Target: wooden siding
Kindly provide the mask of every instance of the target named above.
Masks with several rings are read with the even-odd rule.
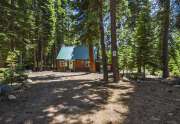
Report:
[[[78,60],[74,61],[75,72],[76,71],[89,71],[89,66],[88,61]]]
[[[63,71],[61,72],[70,71],[74,71],[78,72],[79,71],[90,71],[89,61],[81,60],[71,61],[67,61],[59,60],[58,62],[58,66],[57,67],[58,71]]]

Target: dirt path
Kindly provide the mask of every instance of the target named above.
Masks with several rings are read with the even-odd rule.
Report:
[[[0,102],[0,124],[180,124],[180,89],[169,86],[163,84],[155,83],[148,83],[140,84],[128,82],[120,82],[115,84],[111,83],[106,85],[99,81],[103,76],[98,74],[78,73],[69,73],[47,72],[42,72],[40,73],[34,73],[30,74],[30,77],[33,81],[29,88],[23,91],[19,91],[16,95],[17,95],[17,100],[13,101]]]

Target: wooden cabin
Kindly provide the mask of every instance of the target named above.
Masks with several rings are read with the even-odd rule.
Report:
[[[57,58],[57,64],[58,62],[57,67],[58,71],[64,71],[62,72],[69,71],[78,72],[83,71],[87,72],[91,71],[90,61],[89,56],[90,56],[89,53],[89,48],[84,46],[63,46],[60,50],[58,55]],[[97,65],[99,64],[96,63],[97,57],[97,50],[96,48],[92,48],[94,49],[93,53],[94,57],[94,64]]]

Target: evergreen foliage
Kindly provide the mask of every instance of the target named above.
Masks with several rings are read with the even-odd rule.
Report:
[[[112,64],[111,52],[112,46],[111,37],[110,6],[109,2],[114,0],[103,0],[101,15],[99,7],[101,0],[23,0],[5,0],[0,2],[0,66],[7,67],[16,64],[24,65],[26,69],[32,69],[35,71],[42,71],[48,69],[56,69],[57,65],[56,58],[58,52],[63,44],[68,45],[88,44],[91,48],[94,44],[99,48],[101,48],[104,42],[103,50],[108,53],[108,63]],[[180,37],[179,19],[180,11],[179,6],[180,4],[178,0],[169,0],[170,4],[161,0],[150,0],[152,1],[144,0],[118,0],[116,3],[116,28],[118,56],[118,68],[127,72],[131,71],[146,72],[149,74],[158,74],[165,71],[170,71],[170,75],[175,76],[180,76]],[[102,55],[102,49],[99,55]],[[167,73],[164,77],[168,77]],[[162,44],[167,43],[165,46]],[[103,18],[100,20],[100,16]]]

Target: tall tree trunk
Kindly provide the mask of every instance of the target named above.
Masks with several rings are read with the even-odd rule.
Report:
[[[37,56],[36,52],[36,48],[34,48],[33,52],[33,56],[34,64],[33,71],[37,71],[37,58],[36,54]]]
[[[163,1],[162,6],[164,11],[163,11],[162,26],[162,57],[163,73],[162,77],[165,78],[169,77],[168,62],[168,44],[169,34],[170,18],[170,0],[165,0],[167,1]]]
[[[56,37],[55,52],[55,59],[57,57],[60,50],[64,43],[64,28],[65,30],[64,25],[64,16],[61,14],[57,12],[57,20],[56,24],[57,22],[56,27],[57,27],[56,32]],[[59,62],[59,60],[55,60],[55,64],[56,68],[57,69]],[[60,27],[61,25],[61,29]]]
[[[138,72],[136,73],[141,74],[142,72],[141,65],[138,65],[138,71],[137,69]]]
[[[138,75],[141,75],[142,71],[142,59],[138,54],[137,57],[137,71]]]
[[[10,46],[10,50],[13,51],[15,50],[15,37],[13,36],[11,36]],[[13,18],[11,19],[12,23],[11,21],[12,24],[9,25],[11,26],[10,29],[14,34],[14,30],[15,30],[13,22],[15,21],[15,18]],[[11,3],[10,3],[14,8],[15,4],[15,1],[13,0],[11,0]]]
[[[103,17],[103,0],[99,0],[99,25],[101,36],[101,48],[102,56],[103,70],[103,77],[104,81],[108,81],[108,77],[107,62],[107,57],[105,45],[104,38],[104,32]]]
[[[143,64],[143,79],[147,78],[146,77],[146,66],[147,65]]]
[[[92,43],[89,43],[89,53],[90,67],[90,72],[96,72],[95,62],[94,57],[94,52]]]
[[[52,66],[53,70],[56,70],[57,67],[56,62],[56,58],[57,54],[56,50],[57,52],[56,47],[57,47],[55,43],[52,49],[52,54],[51,52],[52,56]]]
[[[110,0],[110,8],[111,24],[111,38],[112,54],[112,63],[113,77],[115,82],[117,82],[119,79],[119,75],[118,62],[117,47],[116,31],[116,0]]]
[[[42,71],[43,71],[43,47],[41,39],[40,39],[38,43],[38,59],[39,63],[38,61],[39,65],[38,64],[39,69],[37,70]]]

